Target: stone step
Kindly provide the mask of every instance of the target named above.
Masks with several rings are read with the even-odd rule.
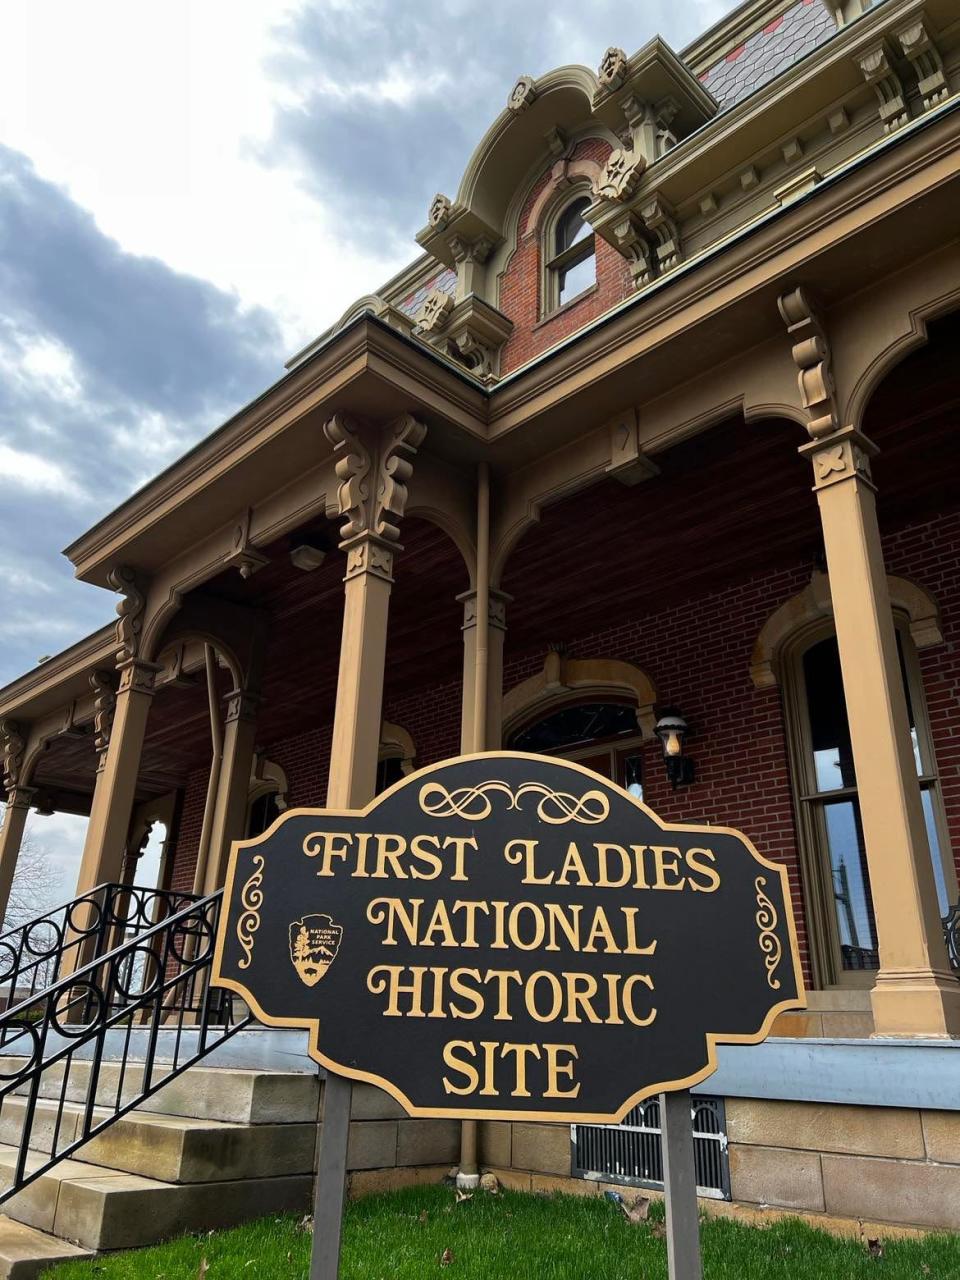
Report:
[[[43,1271],[57,1263],[85,1259],[94,1256],[91,1251],[65,1241],[5,1216],[0,1216],[0,1280],[32,1280]]]
[[[4,1203],[5,1212],[16,1221],[98,1252],[144,1246],[180,1234],[224,1227],[278,1212],[307,1212],[311,1202],[311,1176],[303,1175],[179,1185],[147,1177],[113,1170],[78,1160],[63,1160]],[[16,1148],[0,1145],[0,1182],[8,1179],[16,1160]],[[36,1153],[28,1156],[27,1170],[35,1169],[44,1157]]]
[[[77,1160],[173,1183],[188,1183],[309,1174],[314,1166],[317,1127],[314,1123],[249,1125],[138,1111],[125,1114],[75,1152]],[[35,1109],[29,1142],[30,1150],[50,1152],[55,1133],[58,1152],[74,1141],[81,1126],[85,1108],[76,1103],[65,1103],[61,1111],[57,1100],[39,1099]],[[18,1144],[27,1112],[27,1098],[11,1095],[0,1103],[0,1144]],[[111,1113],[99,1107],[94,1112],[95,1121],[104,1119]]]
[[[320,1083],[316,1075],[235,1068],[194,1066],[146,1100],[137,1110],[238,1124],[305,1123],[318,1118]],[[119,1093],[123,1101],[129,1101],[140,1091],[143,1074],[142,1063],[101,1062],[100,1067],[96,1103],[115,1107]],[[68,1073],[65,1101],[86,1102],[91,1063],[75,1059],[69,1066],[62,1061],[43,1071],[39,1093],[45,1099],[60,1100],[65,1069]],[[24,1059],[1,1057],[0,1076],[6,1080]],[[154,1073],[164,1070],[161,1064]],[[24,1085],[18,1092],[27,1092]]]

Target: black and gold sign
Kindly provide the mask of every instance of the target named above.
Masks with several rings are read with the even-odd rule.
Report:
[[[334,1072],[382,1086],[415,1115],[615,1121],[647,1094],[695,1085],[715,1069],[715,1044],[763,1040],[778,1012],[805,1005],[785,867],[762,858],[744,836],[726,827],[669,826],[621,789],[572,762],[518,753],[495,753],[456,759],[410,775],[361,812],[288,810],[264,836],[232,847],[214,981],[241,994],[264,1023],[310,1028],[312,1056]]]

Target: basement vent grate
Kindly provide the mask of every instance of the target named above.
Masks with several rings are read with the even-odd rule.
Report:
[[[581,1124],[571,1126],[572,1154],[572,1173],[574,1177],[633,1186],[663,1188],[663,1174],[659,1100],[649,1099],[631,1109],[623,1122],[615,1125],[597,1125]],[[730,1199],[728,1154],[723,1100],[698,1096],[693,1099],[692,1113],[695,1161],[699,1194],[718,1199]]]

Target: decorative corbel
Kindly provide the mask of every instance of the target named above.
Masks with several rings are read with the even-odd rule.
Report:
[[[620,48],[611,46],[607,49],[602,58],[598,71],[598,78],[603,89],[609,92],[619,87],[625,80],[628,68],[628,61],[625,52]]]
[[[660,271],[666,271],[679,264],[682,258],[679,227],[672,206],[660,194],[655,194],[638,211],[648,231],[654,239],[656,258]]]
[[[912,21],[896,33],[896,38],[904,54],[911,62],[917,75],[924,111],[929,110],[949,96],[949,89],[940,52],[930,35],[922,17]]]
[[[325,435],[334,448],[335,472],[339,481],[338,494],[338,514],[343,518],[341,537],[345,542],[367,531],[369,524],[370,475],[373,465],[372,457],[361,436],[357,424],[339,412],[325,423],[323,429]]]
[[[387,428],[384,446],[381,453],[375,513],[374,528],[380,537],[395,543],[399,541],[399,524],[404,513],[407,496],[407,483],[413,471],[413,459],[427,432],[427,426],[408,413],[404,413]]]
[[[533,103],[538,95],[533,78],[528,75],[521,75],[518,79],[510,93],[507,104],[509,110],[516,114],[520,114],[528,109]]]
[[[858,64],[865,79],[874,89],[879,103],[879,115],[885,132],[892,132],[909,122],[902,82],[891,64],[885,45],[881,41],[858,58]]]
[[[256,548],[251,541],[252,510],[248,508],[238,519],[234,528],[232,549],[225,558],[226,566],[236,568],[243,579],[247,579],[269,563],[269,558]]]
[[[21,778],[26,743],[20,723],[13,720],[0,721],[0,756],[2,756],[2,775],[4,789],[8,796],[18,788]]]
[[[407,498],[407,485],[413,469],[413,459],[426,434],[426,426],[410,414],[403,413],[380,433],[375,462],[371,449],[361,438],[360,428],[343,414],[337,414],[324,425],[324,433],[333,446],[337,459],[335,469],[340,482],[338,493],[338,511],[343,520],[340,547],[347,553],[346,578],[367,572],[391,579],[394,550],[399,549],[399,529]]]
[[[447,319],[455,304],[452,296],[441,289],[434,289],[429,292],[415,318],[416,333],[425,334],[442,332],[446,325]]]
[[[610,445],[610,461],[605,472],[623,484],[631,487],[643,481],[659,475],[659,467],[643,453],[639,441],[639,418],[636,408],[630,408],[611,419],[608,425]]]
[[[623,216],[611,226],[615,247],[628,262],[635,287],[639,288],[650,282],[654,274],[650,247],[644,234],[643,225],[637,217],[629,211],[624,211]]]
[[[438,192],[431,202],[428,212],[428,222],[431,228],[438,230],[442,229],[449,219],[452,206],[449,197]]]
[[[89,676],[89,684],[94,693],[94,746],[98,759],[98,771],[104,766],[110,740],[116,704],[116,682],[113,673],[97,669]]]
[[[831,367],[831,359],[829,343],[810,298],[801,287],[782,295],[778,300],[778,307],[792,345],[792,357],[799,371],[798,380],[801,403],[808,417],[807,430],[812,439],[818,440],[840,429],[840,422]]]
[[[136,660],[139,656],[143,618],[147,599],[141,588],[136,572],[128,566],[118,566],[107,573],[109,587],[123,596],[116,606],[118,620],[115,629],[118,665]]]
[[[594,187],[595,195],[602,199],[613,201],[623,201],[631,198],[639,185],[647,165],[646,158],[632,149],[618,148],[609,155],[603,170]]]

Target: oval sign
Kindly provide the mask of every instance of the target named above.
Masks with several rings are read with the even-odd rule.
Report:
[[[331,1071],[384,1088],[414,1116],[614,1122],[648,1094],[690,1087],[714,1071],[717,1042],[757,1043],[766,1036],[778,1012],[805,1005],[786,868],[762,857],[745,836],[727,827],[666,824],[627,792],[573,762],[501,751],[449,760],[406,777],[362,811],[289,810],[257,840],[236,843],[232,850],[216,954],[214,982],[240,994],[264,1024],[309,1028],[311,1055]]]

